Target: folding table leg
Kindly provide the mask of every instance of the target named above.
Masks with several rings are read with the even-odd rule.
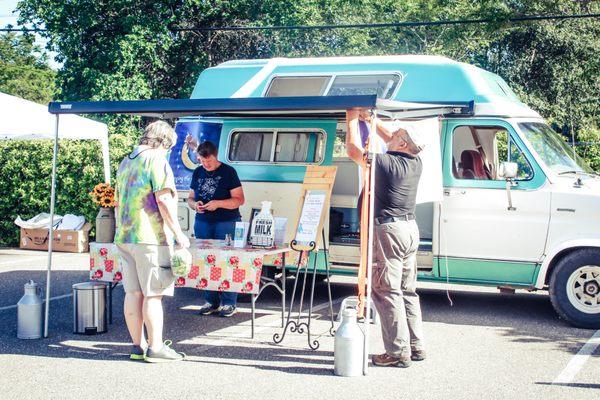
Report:
[[[281,286],[282,307],[281,316],[282,317],[281,324],[282,329],[285,325],[285,305],[286,283],[286,258],[285,253],[283,253],[282,258],[282,265]]]
[[[256,294],[252,294],[251,297],[251,338],[254,339],[255,335],[255,303],[257,295]]]
[[[112,282],[110,282],[108,286],[108,310],[109,324],[113,324],[113,291],[114,287]]]

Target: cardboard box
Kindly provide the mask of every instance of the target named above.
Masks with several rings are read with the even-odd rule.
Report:
[[[79,253],[88,252],[89,248],[89,232],[92,227],[90,223],[86,223],[81,230],[55,230],[53,236],[53,251]],[[21,228],[20,248],[34,250],[48,250],[48,240],[49,234],[48,229],[29,229]]]

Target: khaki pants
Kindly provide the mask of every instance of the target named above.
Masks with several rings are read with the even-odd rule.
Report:
[[[417,272],[416,255],[419,243],[419,233],[417,223],[413,220],[393,222],[374,226],[375,235],[374,250],[376,264],[373,269],[372,284],[372,298],[380,317],[384,345],[387,354],[398,357],[410,357],[412,347],[419,350],[423,349],[423,339],[422,318],[419,298],[416,292],[416,280]]]

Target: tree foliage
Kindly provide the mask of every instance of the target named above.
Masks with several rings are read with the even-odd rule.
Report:
[[[145,2],[132,0],[21,0],[19,7],[23,21],[47,28],[50,46],[58,52],[58,61],[64,63],[57,76],[63,97],[72,100],[109,99],[171,98],[188,97],[199,73],[205,68],[230,59],[282,57],[389,54],[438,54],[482,66],[503,76],[525,100],[561,127],[568,126],[579,130],[584,125],[598,125],[598,56],[600,23],[596,19],[507,23],[508,18],[523,15],[573,14],[600,12],[598,2],[565,0],[549,1],[485,0],[480,1],[398,0],[190,0],[158,0]],[[484,24],[464,24],[408,28],[250,31],[178,31],[173,28],[201,28],[240,25],[310,25],[412,21],[459,20],[462,19],[489,19],[495,22]]]
[[[596,19],[508,23],[508,18],[525,15],[600,13],[600,3],[592,1],[502,0],[405,0],[152,0],[21,0],[18,5],[22,23],[47,28],[48,47],[58,54],[57,60],[62,66],[56,75],[57,98],[73,100],[112,100],[188,97],[200,72],[206,68],[231,59],[397,54],[437,54],[480,66],[504,77],[524,101],[538,111],[563,133],[576,132],[578,140],[593,143],[600,142],[600,73],[600,22]],[[97,152],[93,155],[92,144],[75,144],[71,153],[66,142],[62,150],[78,162],[71,164],[65,160],[69,173],[62,179],[58,205],[71,212],[79,207],[90,218],[94,208],[84,196],[101,177]],[[15,151],[32,152],[34,160],[40,164],[32,175],[14,180],[9,172],[11,185],[1,182],[2,193],[13,189],[29,208],[10,208],[10,198],[0,200],[0,214],[8,215],[44,210],[46,192],[32,190],[28,179],[35,178],[39,183],[48,181],[45,143],[32,147],[12,143],[0,150],[16,157]],[[406,28],[243,31],[182,31],[174,28],[200,28],[243,25],[264,26],[309,25],[452,20],[490,19],[488,24],[464,24]],[[0,67],[8,64],[5,60],[17,60],[0,69],[0,91],[4,86],[12,65],[27,65],[34,72],[44,71],[29,39],[6,35],[0,43]],[[112,133],[121,133],[121,146],[111,146],[111,157],[115,163],[129,147],[142,122],[138,117],[105,117]],[[600,169],[600,146],[590,145],[578,149],[596,169]],[[8,163],[15,176],[33,173],[26,167],[20,170],[14,160],[0,157],[0,165]],[[8,91],[24,90],[23,97],[32,98],[36,90],[27,88],[29,78],[23,87],[15,83]],[[50,97],[41,85],[39,100],[46,101]],[[1,225],[0,235],[5,236],[7,227]],[[16,50],[6,44],[17,43]]]
[[[48,67],[46,55],[34,43],[33,37],[29,35],[19,35],[12,33],[0,34],[0,91],[40,103],[47,103],[52,100],[56,89],[54,82],[55,72]]]

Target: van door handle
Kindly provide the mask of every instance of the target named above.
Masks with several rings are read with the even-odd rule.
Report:
[[[465,195],[466,194],[466,190],[463,189],[459,190],[444,189],[444,196],[448,197],[459,194],[461,195]]]

